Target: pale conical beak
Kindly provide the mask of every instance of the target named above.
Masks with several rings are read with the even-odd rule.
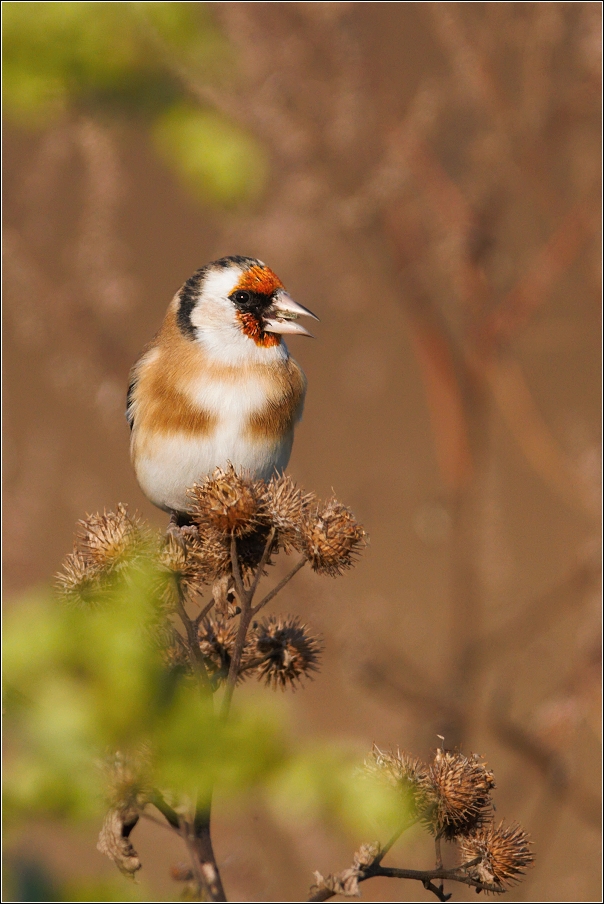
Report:
[[[301,316],[307,316],[319,321],[318,317],[309,310],[296,302],[285,291],[279,291],[276,296],[268,312],[270,316],[264,319],[263,328],[265,332],[280,334],[295,334],[308,336],[314,338],[297,320]]]

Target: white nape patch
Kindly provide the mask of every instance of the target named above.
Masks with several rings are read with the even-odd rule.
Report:
[[[279,441],[272,443],[261,441],[254,443],[231,430],[216,430],[211,437],[195,438],[185,434],[178,434],[169,436],[157,435],[153,438],[153,453],[137,459],[135,466],[137,479],[145,495],[157,506],[167,511],[186,511],[191,504],[186,492],[194,483],[199,482],[212,473],[217,466],[226,467],[230,461],[236,469],[249,471],[253,477],[269,481],[275,471],[283,471],[289,461],[293,440],[293,432]]]
[[[257,345],[253,339],[245,335],[239,322],[236,317],[236,309],[229,297],[233,292],[245,268],[233,263],[229,268],[210,270],[203,279],[201,294],[191,313],[190,319],[196,330],[197,340],[210,358],[222,364],[233,365],[276,362],[285,360],[290,356],[285,344],[282,340],[279,345],[267,347]]]

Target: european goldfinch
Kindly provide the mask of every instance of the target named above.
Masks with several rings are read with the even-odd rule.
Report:
[[[189,278],[171,301],[162,327],[131,370],[126,413],[131,430],[131,457],[140,487],[151,502],[177,519],[191,507],[187,490],[219,467],[229,464],[265,481],[286,468],[292,448],[294,427],[302,415],[307,380],[280,337],[284,334],[312,335],[297,321],[301,314],[318,319],[288,295],[279,279],[261,260],[233,255],[205,265]]]

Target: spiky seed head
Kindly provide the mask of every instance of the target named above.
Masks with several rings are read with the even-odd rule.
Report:
[[[263,517],[261,502],[263,485],[237,472],[230,463],[226,469],[216,468],[211,476],[202,483],[194,485],[190,492],[192,500],[191,515],[202,532],[208,527],[229,535],[242,536],[254,530]]]
[[[312,567],[315,572],[336,576],[354,564],[354,559],[366,542],[366,534],[349,509],[333,498],[306,518],[303,530],[305,551]]]
[[[231,573],[230,538],[225,533],[213,528],[207,528],[200,532],[199,543],[193,552],[201,575],[205,581],[212,582]]]
[[[306,627],[297,617],[289,616],[283,619],[272,616],[255,626],[246,649],[246,662],[261,660],[256,667],[256,675],[268,685],[274,688],[280,687],[283,691],[289,683],[293,688],[304,677],[317,670],[322,646],[319,640],[311,636]]]
[[[150,750],[142,744],[134,751],[127,752],[119,751],[103,760],[100,764],[105,780],[105,791],[108,802],[112,807],[133,807],[140,810],[149,799],[152,787],[151,777],[151,759]]]
[[[302,534],[303,525],[311,509],[318,504],[315,495],[311,493],[304,493],[288,475],[280,475],[272,478],[266,486],[263,498],[264,506],[273,526],[277,531],[278,544],[288,552],[293,549],[304,552],[304,542]]]
[[[230,620],[222,617],[218,618],[206,618],[198,628],[199,646],[209,671],[212,678],[223,679],[228,675],[229,668],[237,634],[237,626]]]
[[[98,565],[86,559],[77,551],[67,555],[63,563],[63,570],[56,575],[56,588],[61,598],[66,602],[81,604],[90,604],[97,599],[102,586],[103,569]]]
[[[390,785],[402,794],[406,803],[410,806],[415,814],[420,814],[425,810],[426,802],[426,785],[428,778],[428,768],[419,760],[400,750],[382,751],[374,744],[371,752],[365,760],[364,769],[366,774]]]
[[[101,514],[90,515],[78,522],[78,532],[76,536],[75,548],[86,561],[106,569],[115,569],[128,562],[145,547],[149,545],[151,536],[147,526],[135,515],[130,515],[126,507],[120,503],[115,511],[105,511]]]
[[[527,833],[517,823],[505,828],[502,821],[497,827],[493,824],[481,827],[467,835],[461,836],[458,840],[461,862],[469,862],[477,857],[482,858],[479,863],[468,869],[469,875],[482,883],[495,886],[501,891],[519,881],[526,870],[535,860],[530,848],[531,842]]]
[[[159,549],[159,566],[173,580],[169,582],[168,592],[175,589],[176,584],[186,591],[191,591],[200,589],[207,579],[199,554],[201,546],[197,532],[178,537],[169,531],[163,539]]]
[[[423,816],[424,820],[434,834],[450,838],[466,833],[477,827],[490,817],[492,812],[491,791],[495,786],[494,776],[479,756],[473,754],[468,757],[457,751],[438,749],[429,768],[425,789],[426,808]]]

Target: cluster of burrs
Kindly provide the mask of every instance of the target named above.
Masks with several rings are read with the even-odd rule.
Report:
[[[363,844],[354,856],[352,865],[339,873],[323,876],[317,872],[309,901],[325,901],[336,895],[355,896],[359,895],[359,883],[375,877],[418,880],[441,901],[448,901],[452,895],[444,891],[443,883],[445,879],[473,887],[478,892],[501,893],[519,879],[534,860],[528,835],[519,825],[494,824],[491,791],[495,787],[494,776],[481,757],[441,748],[436,750],[431,762],[426,764],[400,750],[384,752],[375,746],[365,762],[363,772],[366,777],[388,787],[400,800],[401,820],[396,832],[384,846],[377,842]],[[383,866],[382,861],[403,832],[419,822],[435,837],[436,869],[418,870]],[[444,869],[441,848],[441,840],[455,842],[458,853],[458,865]]]
[[[426,764],[400,750],[385,752],[375,746],[365,763],[365,771],[381,780],[385,780],[402,794],[413,819],[420,822],[437,838],[456,842],[460,856],[460,864],[474,863],[466,872],[481,884],[491,886],[490,890],[500,892],[520,878],[533,859],[527,834],[519,825],[504,826],[503,822],[496,826],[494,822],[494,810],[491,793],[495,786],[494,775],[480,756],[473,754],[466,756],[462,752],[437,748],[431,762]]]
[[[296,616],[252,619],[242,640],[239,630],[242,597],[255,588],[279,552],[299,554],[295,572],[307,563],[316,573],[336,576],[351,567],[366,541],[365,532],[348,509],[334,498],[322,503],[314,494],[301,491],[289,476],[277,476],[268,482],[252,479],[231,467],[217,468],[211,477],[191,488],[190,524],[180,529],[172,525],[164,536],[156,536],[148,525],[120,504],[116,510],[90,516],[79,522],[73,552],[68,555],[56,584],[66,600],[87,603],[101,600],[137,562],[151,561],[158,572],[158,596],[165,613],[165,654],[171,665],[192,670],[190,653],[180,634],[170,629],[169,618],[174,611],[185,617],[187,603],[198,604],[200,596],[212,586],[212,599],[193,620],[199,649],[214,690],[229,676],[238,637],[241,648],[237,653],[237,681],[252,675],[274,688],[294,686],[317,669],[322,644]]]

